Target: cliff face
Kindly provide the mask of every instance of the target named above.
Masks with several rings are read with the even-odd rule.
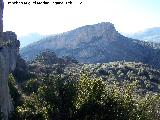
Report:
[[[0,111],[4,120],[7,120],[8,118],[9,113],[13,110],[12,100],[9,92],[8,81],[8,77],[9,73],[15,69],[16,65],[16,60],[18,56],[19,52],[19,44],[20,46],[18,39],[17,41],[17,37],[15,33],[10,31],[8,32],[2,32],[3,30],[3,19],[2,21],[3,13],[3,2],[4,1],[0,0],[0,34]]]

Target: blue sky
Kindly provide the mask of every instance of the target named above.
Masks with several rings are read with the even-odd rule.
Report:
[[[47,5],[18,5],[8,4],[8,2],[12,2],[16,0],[5,0],[4,18],[4,31],[11,30],[16,32],[18,36],[22,36],[31,33],[35,33],[35,32],[46,35],[47,34],[54,34],[63,32],[68,31],[81,26],[90,24],[94,24],[102,22],[111,22],[115,25],[116,29],[120,32],[128,33],[140,31],[146,28],[156,27],[160,27],[160,15],[159,13],[160,9],[159,4],[160,6],[160,0],[72,0],[73,4],[71,5],[55,5],[51,4]],[[51,2],[57,1],[61,1],[65,2],[71,0],[47,0]],[[28,1],[32,2],[36,0],[18,0],[16,1]],[[43,0],[37,0],[38,1],[45,1]],[[82,2],[82,4],[78,3]]]

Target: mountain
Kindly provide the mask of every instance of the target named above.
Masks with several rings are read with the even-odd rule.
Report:
[[[18,40],[20,40],[20,47],[22,48],[26,46],[39,40],[43,38],[44,36],[37,33],[31,33],[25,36],[22,36],[18,37]]]
[[[123,61],[121,60],[130,61],[134,61],[146,63],[156,67],[160,67],[160,53],[159,44],[154,44],[133,39],[126,37],[117,32],[113,24],[108,22],[102,22],[102,23],[91,25],[84,26],[71,31],[60,34],[59,35],[51,36],[29,45],[28,46],[21,49],[20,53],[23,58],[27,60],[31,60],[35,58],[39,53],[47,49],[54,51],[59,57],[65,56],[69,56],[73,57],[82,63],[103,63],[115,61]]]
[[[132,34],[126,35],[129,37],[136,39],[142,40],[147,42],[151,42],[160,43],[160,27],[156,27],[154,28],[150,28],[143,31]]]

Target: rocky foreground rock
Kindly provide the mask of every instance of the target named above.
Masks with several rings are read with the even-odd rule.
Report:
[[[1,115],[3,120],[7,120],[8,118],[9,113],[13,110],[13,106],[11,97],[9,92],[8,81],[8,77],[9,73],[10,73],[15,69],[16,65],[16,61],[19,54],[19,48],[20,44],[15,33],[10,31],[6,32],[3,32],[3,0],[0,0],[0,109]]]

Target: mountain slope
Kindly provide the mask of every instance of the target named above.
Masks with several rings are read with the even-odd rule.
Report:
[[[136,39],[142,40],[147,42],[151,42],[160,43],[160,27],[154,27],[156,28],[151,28],[144,30],[146,31],[139,32],[132,34],[128,35],[128,37],[130,37]]]
[[[125,37],[117,32],[113,24],[104,22],[97,24],[93,25],[89,25],[82,27],[76,29],[71,31],[54,36],[51,36],[30,45],[22,49],[21,49],[20,53],[22,57],[28,60],[34,59],[36,55],[45,50],[48,49],[55,51],[58,56],[72,56],[82,63],[101,63],[115,61],[119,61],[123,60],[128,61],[138,61],[143,62],[149,64],[153,66],[160,67],[160,53],[159,49],[155,49],[152,44],[145,42],[143,42]]]

